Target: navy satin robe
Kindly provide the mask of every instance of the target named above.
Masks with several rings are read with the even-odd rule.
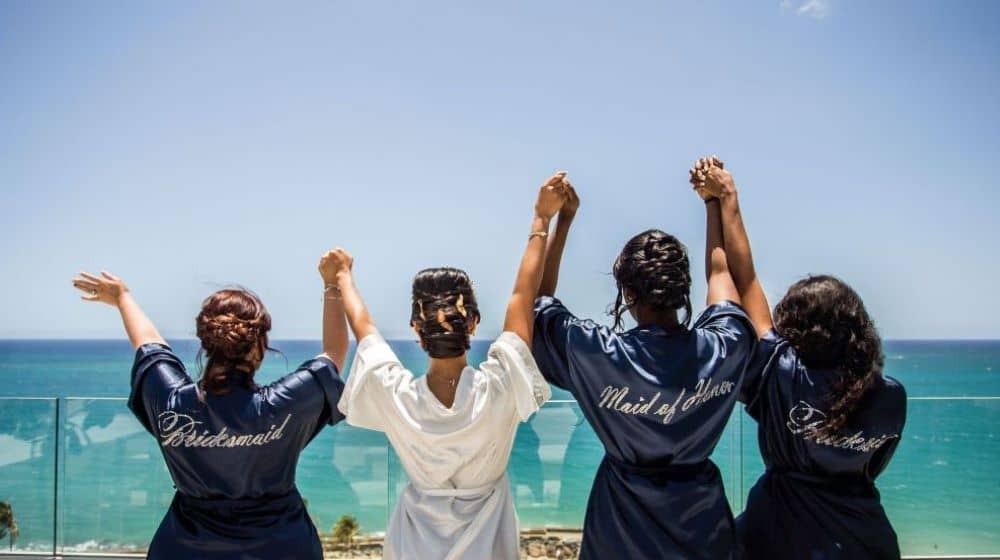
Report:
[[[865,395],[847,425],[831,438],[816,431],[823,426],[831,386],[840,378],[835,371],[808,369],[798,359],[792,346],[772,330],[760,340],[746,375],[741,399],[747,404],[746,410],[758,423],[758,441],[767,470],[750,491],[745,511],[736,522],[746,559],[898,559],[900,555],[896,535],[885,513],[874,480],[886,467],[899,443],[906,417],[906,394],[900,382],[885,376]]]
[[[572,393],[607,452],[597,472],[587,507],[580,558],[594,560],[617,559],[733,559],[736,549],[734,523],[717,466],[708,459],[720,438],[737,401],[741,380],[755,340],[750,320],[738,305],[728,302],[711,306],[687,329],[668,331],[658,327],[640,327],[620,334],[591,321],[577,319],[555,298],[543,297],[537,301],[533,351],[540,369],[551,383]]]
[[[149,547],[148,558],[155,560],[321,560],[322,551],[318,535],[294,483],[298,455],[324,426],[343,419],[336,406],[344,385],[333,363],[324,357],[305,362],[300,368],[268,386],[252,389],[234,381],[229,393],[218,396],[207,394],[200,400],[197,387],[185,371],[183,364],[167,346],[149,343],[138,349],[132,372],[132,389],[128,404],[138,420],[158,440],[177,492],[171,505]]]

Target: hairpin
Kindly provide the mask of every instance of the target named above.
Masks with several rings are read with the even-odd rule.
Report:
[[[467,313],[466,309],[464,305],[464,294],[460,294],[456,302],[455,306],[457,310],[463,317],[463,318],[467,317]]]
[[[454,329],[451,324],[447,322],[445,313],[443,309],[439,308],[437,312],[437,319],[439,323],[443,328],[449,332],[454,332]]]

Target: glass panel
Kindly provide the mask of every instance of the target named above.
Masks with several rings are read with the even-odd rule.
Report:
[[[512,454],[509,471],[517,509],[522,529],[541,528],[560,528],[581,529],[587,502],[596,471],[603,457],[603,447],[574,401],[555,401],[547,404],[527,422],[520,425]]]
[[[355,517],[360,524],[360,534],[368,534],[385,531],[387,518],[389,449],[384,435],[378,432],[351,427],[342,422],[333,428],[325,428],[301,455],[296,476],[297,485],[306,501],[311,516],[320,534],[332,532],[332,528],[340,517],[346,515]]]
[[[0,398],[0,501],[8,505],[18,532],[12,544],[8,518],[0,526],[5,535],[0,541],[0,550],[53,552],[55,548],[54,519],[55,515],[56,419],[58,402],[54,399]],[[7,508],[3,508],[3,517],[7,517]]]
[[[910,400],[908,404],[907,425],[895,457],[878,483],[886,510],[897,531],[903,555],[994,554],[1000,551],[1000,518],[995,511],[1000,498],[1000,478],[995,474],[1000,456],[1000,399],[987,399]]]
[[[155,441],[145,433],[127,410],[123,399],[68,399],[61,404],[52,399],[0,398],[0,500],[12,504],[19,531],[14,551],[50,552],[55,548],[54,515],[59,521],[58,547],[67,552],[143,550],[172,499],[172,486]],[[896,456],[879,483],[885,507],[898,533],[904,555],[953,555],[990,554],[1000,551],[1000,523],[992,510],[1000,497],[1000,483],[992,473],[1000,453],[1000,398],[918,398],[909,400],[908,424]],[[573,401],[555,401],[546,406],[520,429],[511,456],[510,477],[522,528],[580,528],[593,478],[604,451]],[[356,516],[365,534],[382,532],[407,478],[382,434],[341,425],[324,431],[300,457],[298,483],[320,532],[327,533],[342,514]],[[756,423],[740,410],[733,417],[713,457],[721,469],[735,512],[763,469],[756,441]],[[54,512],[56,448],[60,451],[59,510]],[[56,446],[57,412],[63,426]]]
[[[128,410],[124,399],[83,399],[71,398],[64,401],[65,413],[63,419],[61,501],[60,516],[62,549],[67,552],[94,551],[112,552],[145,550],[173,497],[172,483],[156,441],[145,431]]]

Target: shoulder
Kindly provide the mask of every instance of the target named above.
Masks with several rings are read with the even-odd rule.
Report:
[[[613,330],[590,319],[582,319],[573,314],[559,299],[552,296],[542,296],[537,299],[535,304],[536,322],[536,331],[540,331],[550,335],[561,333],[566,335],[570,338],[570,342],[582,342],[593,339],[607,340],[615,338],[618,334]]]
[[[738,330],[741,335],[752,335],[754,331],[752,322],[742,306],[734,302],[726,300],[708,306],[697,318],[694,322],[693,329],[710,329],[722,327],[729,327]]]
[[[896,379],[890,376],[884,375],[876,386],[876,389],[883,402],[887,402],[892,407],[897,409],[901,408],[905,410],[907,399],[907,393],[903,384]]]

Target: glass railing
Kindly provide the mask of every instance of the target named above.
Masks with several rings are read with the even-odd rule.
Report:
[[[11,504],[18,528],[12,551],[23,553],[54,554],[141,552],[161,520],[174,491],[155,439],[145,433],[126,408],[124,399],[71,398],[57,399],[0,398],[0,501]],[[895,458],[879,481],[884,504],[896,529],[905,555],[967,555],[1000,553],[1000,518],[993,509],[1000,498],[1000,480],[995,471],[1000,455],[1000,397],[925,397],[910,399],[907,427]],[[519,428],[509,473],[522,528],[580,528],[602,447],[574,401],[555,400]],[[320,533],[328,533],[341,515],[352,515],[359,520],[362,534],[382,532],[407,476],[382,434],[343,425],[324,430],[302,455],[298,467],[298,484]],[[763,470],[756,442],[756,424],[739,410],[733,416],[713,456],[721,471],[734,511],[742,510],[745,496]],[[10,546],[9,535],[0,542],[0,556]]]

